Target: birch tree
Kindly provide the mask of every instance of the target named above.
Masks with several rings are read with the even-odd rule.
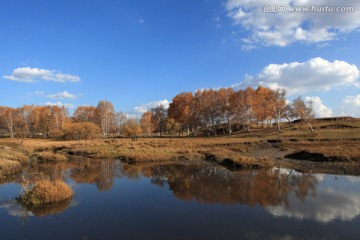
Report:
[[[127,118],[126,114],[120,111],[118,112],[116,112],[114,118],[115,131],[118,136],[120,135],[124,126],[124,122],[125,123]]]
[[[293,100],[292,105],[294,116],[298,117],[300,120],[306,122],[312,133],[313,131],[313,129],[310,123],[313,118],[314,118],[313,105],[312,101],[309,101],[305,103],[301,97],[300,96]]]
[[[272,91],[272,96],[270,102],[268,103],[275,119],[276,119],[278,130],[279,133],[281,133],[280,119],[281,119],[286,116],[287,105],[285,97],[286,93],[285,89],[281,90],[277,89],[276,91]]]
[[[101,126],[102,134],[105,138],[106,137],[108,136],[110,132],[114,122],[114,119],[115,113],[113,105],[110,101],[103,100],[99,102],[96,109],[96,112],[97,118],[100,128]]]
[[[11,138],[14,138],[14,124],[15,120],[14,111],[16,111],[12,108],[8,107],[0,107],[0,117],[4,123],[9,133]]]

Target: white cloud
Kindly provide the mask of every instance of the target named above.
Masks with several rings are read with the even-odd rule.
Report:
[[[162,100],[156,101],[146,103],[135,107],[134,106],[133,110],[126,113],[127,118],[131,118],[136,119],[141,117],[141,115],[147,111],[150,111],[151,109],[159,106],[162,105],[167,109],[169,106],[170,102],[166,99]]]
[[[44,105],[51,106],[56,106],[60,107],[64,106],[66,108],[72,109],[76,107],[74,105],[69,103],[55,102],[48,102]]]
[[[294,42],[315,43],[322,43],[337,39],[339,35],[357,30],[360,26],[360,20],[359,16],[360,2],[357,0],[337,1],[319,0],[315,1],[297,0],[279,0],[271,2],[264,0],[227,0],[225,7],[228,15],[232,20],[235,25],[240,26],[242,31],[246,30],[249,34],[243,41],[243,45],[257,46],[262,45],[269,46],[273,45],[278,46],[286,46]],[[307,12],[305,11],[291,12],[289,8],[297,6],[321,6],[338,7],[339,5],[355,7],[352,12]],[[267,11],[270,5],[275,6],[283,5],[286,9],[282,12],[272,13]]]
[[[30,83],[40,81],[49,81],[65,83],[66,82],[79,82],[81,81],[80,77],[74,75],[59,73],[58,71],[54,70],[49,70],[37,68],[24,67],[22,68],[18,68],[14,69],[11,75],[6,75],[2,77],[6,79],[13,81]]]
[[[313,97],[306,96],[305,99],[306,102],[311,101],[312,101],[313,105],[313,109],[316,115],[316,117],[321,117],[319,118],[326,117],[330,117],[333,115],[333,111],[332,109],[328,107],[323,104],[321,99],[320,98],[316,96],[311,96]]]
[[[79,77],[75,75],[63,74],[61,73],[57,73],[54,75],[55,76],[49,79],[56,82],[80,82],[80,80],[81,82],[80,77]]]
[[[349,221],[359,216],[360,214],[360,198],[359,194],[348,192],[344,192],[340,189],[327,188],[317,189],[316,196],[308,196],[305,201],[303,201],[294,196],[294,192],[290,194],[287,204],[283,204],[276,206],[265,207],[268,212],[275,216],[282,217],[296,218],[301,220],[310,219],[324,223],[328,223],[336,220]]]
[[[37,91],[28,93],[30,95],[42,96],[46,94],[45,93],[44,91]]]
[[[344,115],[356,117],[360,117],[360,94],[359,94],[355,96],[349,96],[345,97],[342,101],[342,113],[340,114]]]
[[[30,217],[34,216],[34,214],[30,212],[28,212],[25,208],[20,205],[15,203],[16,202],[10,201],[8,202],[4,202],[0,203],[0,208],[2,208],[6,210],[10,216],[18,217],[22,217],[26,216]]]
[[[162,105],[166,108],[168,108],[170,103],[167,99],[163,99],[165,100],[155,101],[143,104],[134,108],[134,112],[140,114],[142,114],[146,112],[146,111],[150,111],[151,109],[159,106]]]
[[[258,75],[246,75],[244,81],[240,83],[232,85],[232,87],[242,87],[251,86],[255,87],[260,84],[271,89],[283,88],[287,90],[288,95],[294,95],[314,91],[326,91],[333,88],[351,86],[360,87],[359,76],[360,75],[359,70],[356,65],[353,65],[343,61],[336,60],[332,62],[319,57],[317,58],[313,58],[304,62],[297,62],[278,64],[273,64],[267,65]]]
[[[64,92],[61,92],[54,94],[47,95],[48,98],[57,99],[67,99],[76,100],[76,96],[75,95],[68,92],[66,91],[62,91]]]

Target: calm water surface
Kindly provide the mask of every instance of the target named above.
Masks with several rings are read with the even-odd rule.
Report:
[[[138,166],[124,165],[117,161],[80,159],[58,165],[34,165],[20,175],[0,180],[0,239],[187,239],[360,239],[360,178],[356,177],[319,174],[302,174],[288,169],[259,171],[230,171],[222,167],[214,166],[201,166],[175,164]],[[53,205],[41,208],[27,209],[10,200],[20,194],[22,178],[30,182],[38,178],[65,179],[76,192],[72,200],[58,205]]]

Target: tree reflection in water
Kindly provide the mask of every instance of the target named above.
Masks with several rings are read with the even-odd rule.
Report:
[[[83,161],[79,161],[75,162],[75,166],[71,170],[71,178],[78,183],[84,183],[95,184],[100,191],[106,191],[111,189],[113,185],[115,177],[121,178],[121,164],[119,161],[111,160],[96,160],[84,159]]]
[[[188,201],[195,200],[200,203],[211,204],[245,204],[249,206],[254,206],[258,204],[262,206],[276,206],[280,205],[287,206],[289,195],[292,191],[298,199],[303,200],[310,194],[315,196],[316,192],[317,178],[310,174],[303,174],[293,171],[289,171],[285,169],[275,169],[263,171],[231,171],[221,166],[213,165],[168,164],[157,164],[133,165],[123,164],[119,161],[113,160],[103,160],[95,159],[79,158],[65,163],[53,164],[31,164],[28,169],[23,172],[22,178],[26,178],[29,183],[33,183],[38,179],[64,180],[65,181],[69,178],[80,184],[86,183],[96,185],[99,191],[106,191],[111,189],[116,178],[121,178],[126,177],[132,179],[138,179],[144,177],[151,178],[151,183],[162,187],[167,184],[169,188],[177,198]],[[70,200],[61,204],[51,205],[40,208],[21,208],[7,204],[6,207],[22,216],[34,215],[41,216],[60,213],[64,211],[71,205]],[[12,182],[21,182],[21,177],[18,175],[8,179]]]
[[[78,183],[86,183],[95,184],[99,191],[106,191],[112,188],[115,177],[122,178],[120,161],[108,160],[92,160],[84,158],[79,158],[65,163],[58,163],[54,164],[50,163],[40,163],[33,162],[24,170],[22,174],[13,175],[6,178],[0,179],[0,185],[14,182],[19,184],[26,185],[28,189],[38,180],[42,179],[57,180],[61,180],[66,181],[68,177],[69,177]],[[58,214],[64,211],[77,202],[73,199],[56,204],[49,204],[35,207],[27,206],[23,206],[19,204],[14,200],[1,201],[0,208],[6,208],[10,215],[14,215],[20,217],[25,224],[29,216],[42,216]]]
[[[152,183],[162,187],[167,183],[170,189],[177,198],[189,201],[195,200],[200,203],[213,204],[236,204],[236,203],[254,206],[258,204],[262,206],[274,206],[282,204],[287,205],[290,192],[294,192],[299,199],[305,199],[309,194],[314,195],[317,182],[317,178],[310,174],[303,174],[293,171],[289,171],[280,169],[261,171],[241,171],[233,172],[221,167],[213,166],[200,166],[176,164],[167,164],[169,165],[142,166],[123,166],[123,173],[130,177],[139,177],[141,173],[146,176],[150,176]]]

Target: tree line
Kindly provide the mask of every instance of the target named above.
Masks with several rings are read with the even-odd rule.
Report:
[[[78,140],[83,139],[92,139],[99,136],[107,137],[112,136],[137,136],[141,134],[147,136],[179,135],[196,137],[200,132],[215,136],[220,133],[230,134],[234,131],[241,131],[250,132],[253,125],[270,126],[276,125],[281,133],[281,120],[286,119],[291,123],[295,119],[300,119],[306,122],[311,130],[310,120],[314,117],[312,102],[305,102],[300,96],[290,103],[286,99],[286,90],[273,90],[261,86],[256,89],[249,87],[243,90],[236,90],[229,88],[199,90],[194,93],[190,92],[183,92],[174,97],[168,108],[162,105],[143,113],[140,119],[127,118],[126,114],[122,112],[116,112],[113,105],[110,101],[102,100],[95,106],[78,106],[71,117],[67,108],[56,106],[44,106],[26,105],[16,108],[0,106],[0,134],[12,137],[37,137]]]

